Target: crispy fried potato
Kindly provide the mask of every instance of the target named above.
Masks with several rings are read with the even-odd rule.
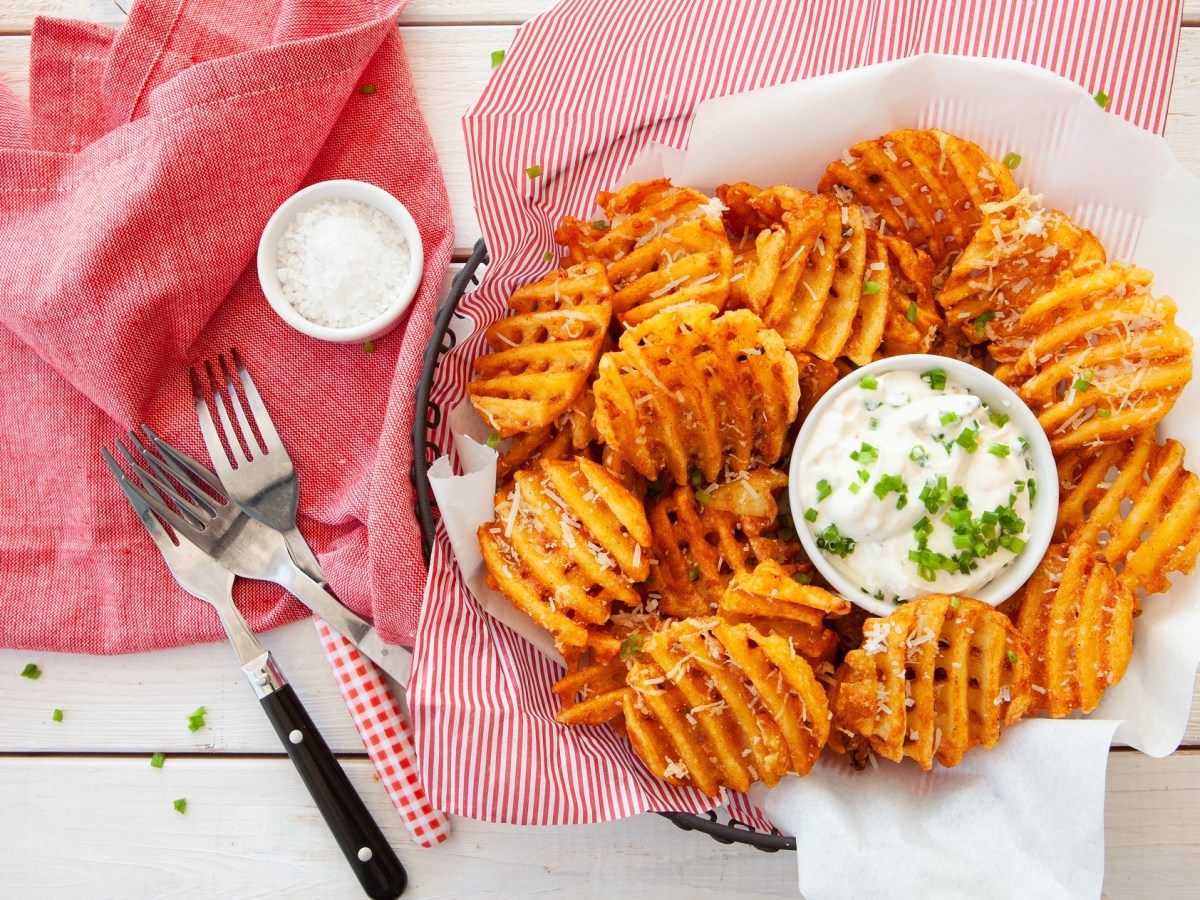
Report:
[[[503,438],[547,427],[579,398],[595,368],[605,341],[612,312],[610,287],[598,263],[567,270],[555,270],[535,285],[520,289],[514,296],[515,307],[530,310],[496,321],[487,329],[486,338],[493,351],[474,360],[476,377],[467,386],[467,393],[480,416]],[[556,307],[548,307],[552,297],[561,304]]]
[[[1151,273],[1134,267],[1108,266],[1066,280],[1028,305],[1012,335],[1029,343],[1016,362],[999,366],[995,375],[1010,384],[1037,415],[1055,451],[1122,441],[1134,434],[1154,427],[1168,412],[1191,377],[1192,338],[1174,322],[1176,306],[1169,298],[1154,298],[1149,291]]]
[[[615,613],[608,624],[590,630],[585,648],[570,648],[564,654],[568,673],[551,687],[560,700],[560,711],[555,715],[559,722],[568,726],[612,724],[622,731],[623,698],[629,691],[626,681],[627,669],[631,660],[641,649],[646,639],[663,626],[663,620],[655,613]]]
[[[648,639],[629,670],[628,683],[632,690],[623,698],[625,721],[632,746],[654,774],[672,784],[696,787],[711,798],[722,786],[745,792],[755,780],[773,786],[789,771],[803,776],[810,770],[829,734],[828,709],[824,690],[809,666],[780,636],[761,634],[749,625],[732,625],[710,618],[678,620]]]
[[[821,193],[833,193],[843,203],[857,203],[869,209],[867,227],[899,236],[918,249],[927,252],[938,270],[951,263],[973,237],[981,221],[981,205],[1007,199],[1018,193],[1009,170],[973,143],[937,130],[901,129],[851,147],[843,158],[829,164],[818,185]]]
[[[677,484],[686,484],[693,463],[709,483],[716,480],[722,469],[747,470],[755,458],[770,464],[781,456],[787,431],[798,410],[799,388],[795,361],[775,332],[764,328],[758,317],[744,309],[717,316],[715,307],[693,302],[662,313],[621,335],[619,351],[603,354],[594,388],[596,399],[595,426],[602,439],[645,478],[654,479],[663,468]]]
[[[1192,573],[1200,548],[1200,479],[1184,467],[1184,447],[1173,439],[1160,446],[1152,430],[1131,440],[1093,450],[1074,450],[1059,457],[1060,504],[1055,541],[1082,543],[1102,550],[1106,559],[1119,573],[1120,580],[1135,592],[1157,593],[1169,589],[1168,572]]]
[[[1063,212],[1043,209],[1037,199],[1026,188],[1009,200],[982,206],[983,221],[962,255],[955,262],[936,299],[945,312],[947,323],[960,329],[963,340],[973,343],[995,342],[988,352],[1000,362],[1015,360],[1027,342],[1013,336],[1023,312],[1038,297],[1052,289],[1064,273],[1078,276],[1105,264],[1106,252],[1092,233],[1074,224]]]
[[[574,404],[549,425],[531,431],[516,435],[500,453],[497,462],[497,482],[504,483],[516,469],[525,467],[540,459],[557,460],[583,454],[597,437],[592,421],[594,410],[594,396],[590,390],[585,389]]]
[[[1121,680],[1133,652],[1133,621],[1138,602],[1129,587],[1120,580],[1101,552],[1083,541],[1068,545],[1052,545],[1037,570],[1023,589],[1017,622],[1031,649],[1033,703],[1030,712],[1045,708],[1053,718],[1065,716],[1077,709],[1089,714],[1096,707],[1104,691]]]
[[[799,555],[799,544],[780,539],[775,517],[741,516],[699,501],[691,486],[677,486],[667,489],[646,508],[652,536],[651,588],[663,614],[680,617],[709,615],[716,609],[728,583],[737,573],[746,573],[762,561],[790,562]],[[759,473],[750,473],[747,481],[761,484]]]
[[[559,647],[587,647],[589,627],[608,622],[613,600],[632,607],[641,602],[633,583],[644,580],[648,574],[649,526],[640,500],[628,491],[605,468],[582,457],[569,461],[545,461],[516,473],[511,491],[496,498],[496,520],[480,527],[478,534],[489,583],[551,633]]]
[[[975,746],[991,747],[999,740],[1001,725],[1009,725],[1021,718],[1033,701],[1030,660],[1026,641],[1003,613],[980,601],[934,594],[905,604],[886,618],[866,619],[863,646],[846,655],[829,695],[833,719],[829,745],[838,752],[849,753],[860,766],[870,751],[897,762],[907,755],[928,771],[935,758],[944,766],[954,766]]]

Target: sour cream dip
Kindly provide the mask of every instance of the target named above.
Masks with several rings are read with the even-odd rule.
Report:
[[[1042,444],[1049,460],[1049,447],[1033,416],[1007,388],[976,369],[971,372],[1004,390],[987,398],[961,382],[951,360],[923,356],[929,366],[878,370],[878,363],[848,375],[813,411],[804,425],[793,462],[792,515],[815,564],[840,576],[833,584],[852,601],[884,615],[900,603],[932,592],[978,596],[1012,566],[1030,545],[1035,511],[1057,502],[1057,479],[1038,466],[1035,455]],[[1040,559],[1046,544],[1031,551]]]

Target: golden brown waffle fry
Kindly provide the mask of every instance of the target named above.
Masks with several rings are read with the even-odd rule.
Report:
[[[1200,479],[1184,467],[1184,447],[1174,439],[1160,445],[1152,431],[1146,431],[1132,440],[1092,450],[1074,450],[1059,457],[1060,507],[1055,540],[1082,543],[1102,550],[1107,561],[1119,572],[1120,580],[1135,593],[1140,589],[1151,594],[1169,589],[1168,572],[1192,573],[1200,547]]]
[[[796,417],[799,395],[796,365],[776,333],[765,328],[754,314],[742,309],[716,317],[715,307],[694,302],[657,315],[620,336],[620,350],[602,355],[595,387],[596,404],[595,425],[602,439],[645,478],[654,479],[663,468],[679,484],[687,484],[690,466],[694,464],[709,483],[726,467],[736,471],[749,469],[753,458],[769,464],[780,457],[789,425]]]
[[[516,470],[527,466],[540,459],[563,459],[582,454],[597,436],[592,423],[594,408],[594,396],[590,390],[584,390],[574,404],[552,424],[532,431],[516,435],[499,455],[497,463],[497,481],[502,484]]]
[[[607,625],[591,629],[586,648],[570,649],[564,652],[568,673],[551,687],[560,700],[560,710],[555,717],[564,725],[598,725],[619,720],[623,713],[622,700],[629,689],[626,683],[627,668],[649,637],[663,626],[663,620],[657,614],[636,612],[616,613]]]
[[[981,221],[980,205],[1008,199],[1017,193],[1010,171],[971,142],[937,130],[902,129],[852,146],[842,158],[830,164],[818,184],[821,193],[832,193],[843,203],[857,202],[869,210],[866,227],[902,237],[913,246],[928,253],[937,269],[947,266],[969,243]]]
[[[777,525],[774,517],[740,516],[696,500],[697,491],[688,486],[675,486],[666,489],[646,508],[652,534],[651,590],[658,596],[660,610],[667,615],[681,617],[710,615],[714,611],[728,584],[735,574],[747,572],[763,560],[789,561],[798,555],[800,545],[786,542],[776,536]]]
[[[1023,313],[1012,338],[1028,340],[1028,346],[1015,362],[998,367],[996,376],[1017,387],[1018,395],[1035,411],[1056,452],[1119,441],[1153,427],[1169,411],[1191,376],[1191,337],[1174,322],[1176,306],[1169,298],[1154,298],[1149,291],[1151,273],[1134,267],[1109,266],[1069,279],[1036,299]]]
[[[838,641],[834,632],[825,626],[825,618],[843,615],[851,610],[849,602],[819,587],[797,582],[789,571],[774,561],[768,560],[755,567],[752,571],[735,574],[718,603],[718,616],[731,624],[748,623],[764,634],[777,634],[790,642],[797,652],[812,664],[822,661],[829,662],[833,660]]]
[[[970,599],[933,594],[903,605],[886,618],[866,619],[863,646],[846,654],[829,696],[833,719],[829,745],[839,752],[849,752],[859,765],[871,751],[896,762],[908,755],[927,771],[935,758],[946,767],[957,765],[974,746],[992,747],[999,739],[1001,726],[1018,721],[1032,703],[1029,654],[1025,640],[1007,617],[986,603]]]
[[[1089,714],[1096,707],[1105,689],[1121,681],[1133,650],[1133,621],[1138,602],[1129,587],[1122,583],[1102,554],[1084,541],[1068,545],[1051,545],[1039,568],[1025,586],[1016,623],[1030,645],[1034,702],[1029,711],[1046,708],[1052,717],[1062,717],[1077,709]]]
[[[672,784],[696,787],[711,798],[722,786],[745,792],[755,780],[773,786],[787,773],[808,774],[829,734],[826,694],[807,663],[779,636],[761,634],[749,625],[730,625],[711,618],[681,620],[648,638],[629,670],[628,681],[631,691],[623,698],[625,722],[632,745],[654,774]]]
[[[1106,263],[1105,251],[1092,233],[1076,225],[1061,211],[1043,209],[1026,188],[1009,200],[983,206],[983,221],[962,255],[955,262],[937,297],[949,324],[959,327],[964,340],[974,343],[995,342],[989,352],[998,361],[1012,361],[1024,348],[1020,339],[1012,340],[1022,314],[1036,298],[1053,288],[1063,273],[1083,274]]]
[[[582,393],[595,367],[605,340],[611,315],[611,289],[596,265],[552,272],[537,284],[520,290],[514,297],[518,307],[532,310],[495,321],[485,334],[492,352],[475,359],[476,378],[467,385],[467,393],[480,416],[503,438],[546,427],[570,407]],[[556,296],[562,305],[554,308],[537,308]]]
[[[641,600],[633,585],[648,576],[649,527],[640,501],[602,467],[582,457],[570,461],[546,461],[516,473],[511,491],[497,496],[495,521],[481,526],[478,535],[490,585],[545,628],[561,647],[585,647],[588,642],[588,626],[607,623],[613,600],[635,607]]]

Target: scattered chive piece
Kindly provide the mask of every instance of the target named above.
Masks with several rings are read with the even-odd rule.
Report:
[[[881,289],[879,282],[872,280],[867,280],[862,287],[862,294],[867,295],[871,295],[878,294]]]
[[[804,518],[809,522],[815,522],[818,516],[818,511],[814,508],[810,508],[804,513]]]
[[[854,482],[849,485],[849,489],[851,493],[856,494],[860,492],[861,488],[861,484],[858,482]]]
[[[39,667],[35,663],[30,663],[25,666],[20,674],[23,677],[35,680],[39,678],[42,673]]]
[[[990,422],[998,427],[1003,427],[1008,422],[1010,417],[1006,414],[996,413],[990,413],[989,418]]]
[[[162,769],[165,759],[165,755],[160,752],[156,752],[151,756],[150,765],[155,768]]]
[[[832,489],[827,480],[823,479],[817,482],[817,498],[818,502],[822,501],[831,494]]]
[[[625,659],[638,655],[641,651],[643,644],[643,639],[641,635],[635,633],[627,636],[622,642],[620,649],[620,658]]]
[[[989,310],[979,315],[974,321],[974,332],[977,337],[982,337],[985,333],[986,324],[995,317],[995,311]]]
[[[173,801],[173,808],[182,815],[186,812],[187,804],[187,800],[184,798],[180,798]]]
[[[860,387],[866,390],[875,390],[878,386],[878,382],[875,377],[868,375],[861,378],[860,383]]]
[[[831,524],[817,536],[816,541],[818,548],[843,558],[852,553],[855,546],[855,540],[841,535],[836,526]]]
[[[958,609],[960,605],[960,598],[954,595],[949,602],[949,606],[954,609]]]
[[[806,585],[811,583],[811,576],[804,572],[796,572],[793,576],[793,580],[802,585]]]
[[[1002,163],[1011,170],[1015,170],[1020,165],[1022,158],[1020,154],[1010,151],[1003,158]]]
[[[1077,377],[1072,386],[1072,389],[1081,393],[1086,392],[1090,387],[1095,373],[1090,369],[1086,369]]]
[[[1094,101],[1102,108],[1106,108],[1110,100],[1109,95],[1104,91],[1100,89],[1093,97]]]
[[[967,428],[962,431],[956,439],[955,443],[964,448],[968,453],[973,454],[976,450],[979,431],[978,427],[973,428]]]
[[[864,469],[860,469],[857,473],[859,478],[865,483],[870,480],[870,472]]]
[[[953,412],[945,412],[938,418],[942,425],[953,424],[959,420],[959,416]]]
[[[700,570],[694,566],[688,569],[688,577],[689,581],[694,582],[698,580],[700,576]]]
[[[689,484],[695,489],[699,489],[703,482],[703,475],[695,466],[689,468]]]
[[[543,257],[543,261],[550,262],[554,259],[554,255],[553,251],[546,251]]]
[[[1006,654],[1009,661],[1012,665],[1016,665],[1019,660],[1018,656],[1014,650],[1009,649]]]
[[[52,713],[52,720],[56,722],[63,722],[63,710],[55,708]]]
[[[500,435],[496,431],[492,431],[489,435],[486,441],[487,446],[492,449],[496,449],[501,441]]]
[[[848,237],[852,234],[852,229],[849,227],[847,227],[842,230],[841,235],[843,238]]]
[[[910,450],[909,456],[910,460],[920,463],[928,457],[923,446],[917,445]]]
[[[1107,408],[1097,409],[1097,414],[1096,414],[1098,418],[1109,418],[1112,414],[1112,410]]]
[[[373,354],[376,350],[376,344],[372,341],[365,341],[362,347],[363,351],[367,354]]]
[[[602,219],[598,219],[591,222],[590,224],[592,229],[598,231],[606,231],[610,228],[609,223]]]
[[[539,165],[533,165],[526,168],[525,171],[526,175],[530,178],[537,178],[543,175],[543,168]]]
[[[709,494],[703,490],[696,490],[694,493],[694,497],[699,504],[703,506],[710,502],[711,499]]]
[[[917,316],[917,304],[915,300],[909,302],[909,305],[906,313],[906,317],[909,322],[915,324]]]
[[[502,49],[500,50],[495,50],[491,52],[491,67],[494,69],[498,67],[503,61],[506,55],[506,51]]]
[[[988,451],[989,453],[998,457],[1006,457],[1010,455],[1010,449],[1006,444],[994,443],[989,447]]]
[[[194,733],[206,725],[205,717],[207,713],[206,707],[201,706],[194,712],[188,716],[188,730]]]
[[[946,383],[946,374],[944,370],[938,369],[932,369],[922,373],[920,377],[924,381],[934,390],[944,390]]]
[[[376,93],[377,89],[375,85],[370,84],[366,84],[359,87],[359,93],[366,95],[371,95]]]

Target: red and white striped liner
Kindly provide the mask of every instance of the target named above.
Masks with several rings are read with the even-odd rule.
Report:
[[[415,841],[421,846],[432,847],[448,838],[450,830],[448,817],[431,804],[420,780],[412,731],[382,672],[321,618],[313,618],[340,690],[375,768],[393,803]]]
[[[515,286],[543,275],[555,225],[565,213],[589,218],[597,190],[612,186],[648,140],[685,147],[691,112],[701,100],[928,52],[1014,59],[1042,66],[1111,98],[1110,111],[1157,133],[1164,128],[1178,38],[1182,3],[1109,0],[953,0],[933,5],[917,0],[780,0],[729,0],[566,0],[518,31],[503,64],[463,121],[475,200],[492,259],[485,281],[459,307],[480,327],[506,313],[505,299]],[[590,823],[649,810],[701,811],[712,805],[693,791],[671,789],[649,776],[624,741],[604,729],[565,729],[554,721],[555,702],[548,687],[561,672],[508,629],[483,614],[463,584],[443,532],[439,531],[428,582],[409,692],[422,773],[434,803],[449,812],[486,820],[526,824]],[[481,329],[442,360],[433,399],[447,410],[461,399],[472,360],[483,351]],[[730,798],[736,817],[762,825],[747,800]],[[435,438],[440,447],[453,447],[444,415]],[[536,164],[544,174],[531,179],[524,170]]]

